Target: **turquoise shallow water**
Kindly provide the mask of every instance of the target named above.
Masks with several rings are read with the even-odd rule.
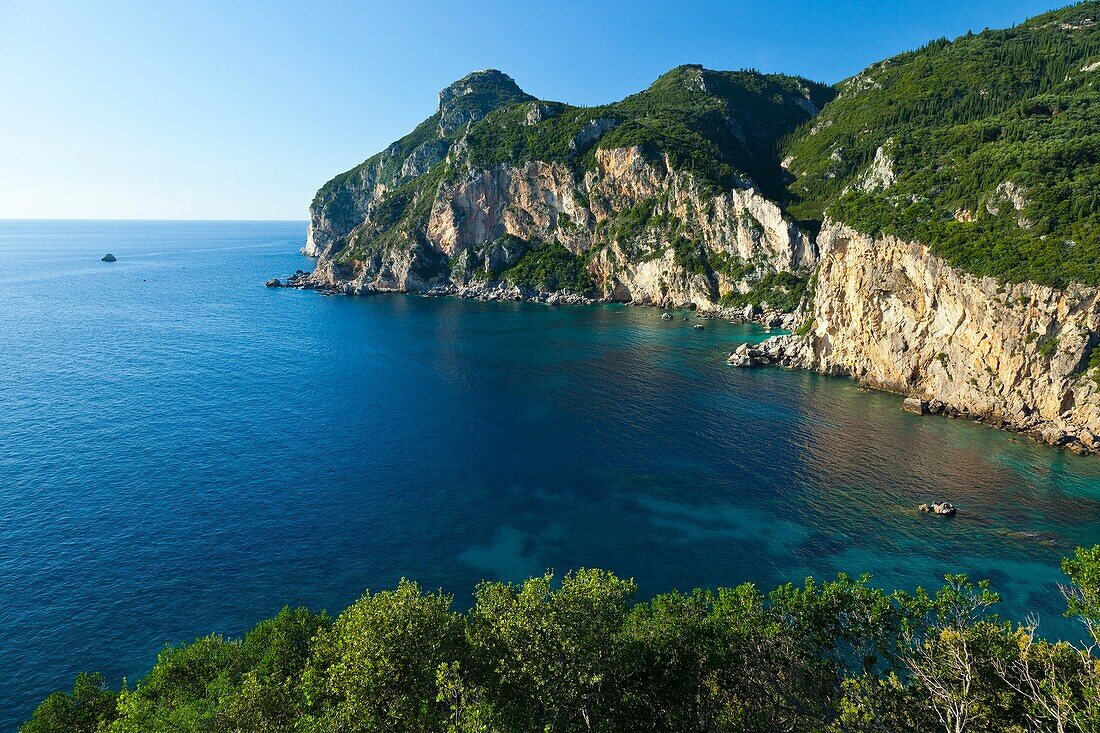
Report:
[[[303,241],[304,223],[0,222],[0,652],[11,681],[0,695],[0,729],[13,729],[41,697],[85,669],[104,671],[113,682],[145,673],[161,646],[212,631],[238,634],[287,603],[339,610],[365,590],[392,586],[402,575],[453,592],[462,606],[479,578],[521,579],[549,568],[604,567],[637,579],[642,594],[752,581],[767,587],[808,574],[869,573],[883,587],[933,585],[948,571],[990,578],[1014,616],[1037,612],[1049,634],[1079,635],[1060,615],[1058,559],[1076,545],[1100,543],[1100,459],[1080,458],[972,423],[903,414],[898,397],[861,391],[849,381],[775,369],[733,370],[723,360],[739,341],[764,337],[760,330],[710,321],[702,333],[647,308],[495,304],[401,296],[348,298],[261,287],[264,279],[311,265],[295,253]],[[955,520],[919,516],[916,503],[946,497],[962,508]],[[120,258],[114,265],[98,261],[109,250]]]

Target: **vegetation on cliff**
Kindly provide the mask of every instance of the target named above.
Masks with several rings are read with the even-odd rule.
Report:
[[[466,138],[470,170],[486,170],[503,163],[516,164],[533,160],[571,163],[580,173],[595,168],[595,150],[638,146],[659,162],[666,156],[676,170],[689,171],[717,189],[728,189],[749,180],[777,199],[781,191],[776,143],[779,137],[794,130],[834,95],[831,88],[801,78],[776,74],[765,75],[752,71],[714,71],[691,65],[676,68],[661,76],[646,90],[615,103],[584,109],[554,102],[541,105],[545,117],[533,125],[528,121],[533,106],[517,105],[498,110],[470,130]]]
[[[41,704],[21,733],[164,731],[880,731],[1100,731],[1100,663],[1094,649],[1039,639],[1033,622],[1014,624],[996,614],[997,596],[986,586],[952,575],[937,593],[887,593],[852,578],[783,586],[765,595],[750,585],[686,594],[670,593],[636,604],[634,583],[599,570],[582,570],[557,580],[550,574],[516,585],[494,582],[480,583],[468,613],[455,612],[451,598],[403,580],[395,590],[366,594],[334,620],[302,609],[286,609],[238,640],[212,636],[162,651],[151,673],[134,687],[111,691],[99,675],[80,675],[71,694],[55,693]],[[1092,645],[1100,644],[1100,546],[1066,559],[1068,612],[1085,621]]]
[[[766,304],[768,308],[789,312],[796,310],[806,293],[808,280],[788,272],[769,272],[746,293],[728,293],[721,298],[721,302],[724,306],[738,308],[748,305],[759,306]]]
[[[564,290],[579,294],[585,294],[592,290],[594,284],[586,269],[583,261],[559,243],[548,243],[537,246],[525,253],[516,264],[506,271],[504,277],[514,284],[544,291]]]
[[[372,262],[391,250],[428,252],[427,229],[434,202],[457,184],[504,165],[519,166],[532,161],[565,165],[574,175],[577,196],[583,198],[583,176],[596,168],[596,150],[637,147],[656,168],[690,173],[706,196],[737,187],[751,186],[775,199],[782,194],[784,183],[778,158],[778,140],[807,120],[834,95],[832,88],[796,77],[763,74],[753,71],[721,72],[683,65],[663,75],[644,91],[615,103],[587,108],[531,99],[500,72],[480,72],[442,91],[440,111],[392,146],[323,186],[311,207],[316,232],[323,229],[337,240],[333,258],[344,264]],[[628,202],[600,215],[593,249],[661,227],[661,214],[648,222],[659,200]],[[456,98],[456,87],[483,101],[461,117],[462,125],[448,124],[447,100]],[[531,247],[558,242],[560,232],[529,242]],[[636,221],[641,206],[647,209],[646,221]],[[487,82],[496,93],[478,91]],[[496,89],[506,78],[508,90]]]
[[[868,234],[883,232],[928,244],[934,253],[963,270],[1006,280],[1061,285],[1074,281],[1100,285],[1100,3],[1093,0],[1036,17],[1017,27],[933,41],[920,49],[878,63],[839,85],[840,93],[817,118],[784,141],[790,169],[796,175],[789,209],[801,219],[820,219],[823,212]]]

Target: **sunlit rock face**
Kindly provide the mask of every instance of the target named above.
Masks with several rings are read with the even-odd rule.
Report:
[[[1028,283],[1012,285],[959,272],[928,252],[925,246],[892,237],[870,237],[838,224],[828,222],[817,239],[819,254],[815,294],[806,317],[808,333],[775,340],[770,348],[783,350],[782,362],[833,374],[848,374],[865,385],[913,396],[921,411],[980,417],[999,426],[1030,433],[1036,438],[1081,452],[1100,450],[1100,391],[1088,364],[1100,325],[1100,306],[1097,289],[1080,286],[1058,289]]]
[[[613,145],[613,137],[645,117],[629,99],[594,111],[533,99],[500,71],[475,72],[440,92],[437,112],[406,137],[321,188],[311,205],[309,234],[303,253],[319,258],[312,280],[317,286],[355,293],[378,291],[417,292],[469,288],[479,282],[508,281],[508,271],[533,249],[553,245],[571,253],[591,283],[584,295],[589,299],[717,309],[723,296],[746,293],[770,273],[789,272],[808,278],[814,262],[813,244],[749,173],[724,160],[737,161],[775,182],[779,163],[769,163],[778,135],[809,119],[831,92],[825,87],[787,77],[765,78],[752,72],[711,72],[698,67],[679,67],[660,78],[644,95],[656,105],[710,110],[721,117],[697,133],[709,156],[720,156],[702,176],[684,150],[674,155],[652,144]]]

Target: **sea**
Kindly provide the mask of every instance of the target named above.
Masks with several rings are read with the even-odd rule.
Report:
[[[366,591],[393,588],[402,576],[453,594],[456,608],[467,608],[476,583],[596,566],[636,580],[640,599],[668,591],[753,583],[765,591],[787,582],[867,573],[883,589],[937,588],[949,572],[990,580],[1006,617],[1036,619],[1047,636],[1080,639],[1083,631],[1063,614],[1060,560],[1078,546],[1100,544],[1100,458],[1080,457],[972,422],[904,413],[900,396],[864,390],[848,379],[774,368],[734,370],[725,359],[738,344],[768,337],[764,329],[676,312],[671,322],[653,308],[610,305],[561,307],[389,294],[354,298],[263,286],[266,279],[313,267],[298,251],[305,241],[305,222],[2,221],[0,225],[0,657],[8,677],[0,696],[0,730],[15,730],[47,693],[68,688],[80,671],[100,671],[114,685],[138,682],[164,647],[211,633],[237,636],[286,605],[338,612]],[[954,519],[919,514],[918,503],[948,499],[960,508]]]

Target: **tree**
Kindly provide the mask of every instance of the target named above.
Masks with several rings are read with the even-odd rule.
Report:
[[[331,621],[326,613],[314,613],[305,608],[291,609],[285,606],[276,617],[261,622],[245,636],[242,648],[242,661],[259,680],[278,682],[298,679],[307,662],[314,637],[329,627]]]
[[[1089,548],[1077,548],[1074,557],[1064,559],[1062,565],[1064,572],[1070,577],[1071,585],[1061,587],[1068,603],[1067,616],[1078,616],[1086,626],[1094,644],[1100,645],[1100,545]]]
[[[76,677],[71,695],[56,691],[48,697],[35,709],[31,720],[21,727],[21,733],[95,733],[99,726],[112,720],[116,715],[117,694],[107,688],[105,677],[100,674],[81,673]]]
[[[1005,709],[1001,689],[1005,686],[995,672],[995,660],[1011,657],[1014,640],[1010,625],[1002,622],[989,610],[1000,598],[989,590],[986,581],[975,585],[962,575],[948,575],[945,586],[932,598],[919,589],[915,596],[901,596],[902,605],[911,614],[902,634],[905,644],[902,660],[916,685],[916,700],[928,706],[942,729],[949,733],[959,733],[974,729],[989,729],[995,722],[1013,719]]]
[[[1061,733],[1093,730],[1088,721],[1095,719],[1088,710],[1087,690],[1094,672],[1089,655],[1064,642],[1052,644],[1038,638],[1036,634],[1037,622],[1031,621],[1028,625],[1019,627],[1015,635],[1018,653],[1008,658],[993,660],[997,673],[1007,686],[1024,701],[1025,715],[1031,730]]]
[[[162,651],[149,675],[133,690],[122,690],[118,699],[118,716],[108,729],[113,733],[137,733],[165,730],[217,731],[216,718],[221,704],[233,693],[244,671],[241,662],[241,642],[226,639],[219,635],[211,635],[180,647],[169,647]]]
[[[725,706],[727,692],[718,685],[718,675],[724,656],[711,614],[715,599],[713,592],[697,591],[692,594],[669,593],[633,607],[627,616],[616,641],[622,666],[620,672],[623,683],[616,718],[620,730],[682,731],[690,730],[702,733],[718,730],[718,721]]]
[[[396,590],[365,595],[338,617],[330,629],[317,634],[312,654],[303,674],[302,687],[307,707],[305,729],[349,731],[388,730],[417,731],[442,730],[448,718],[449,708],[438,700],[437,673],[441,665],[466,659],[463,618],[450,610],[452,598],[441,593],[424,594],[417,583],[402,579]]]
[[[476,660],[493,699],[498,721],[507,730],[561,731],[602,729],[608,717],[612,690],[617,686],[614,638],[621,627],[636,588],[632,581],[622,580],[605,571],[583,569],[565,576],[559,588],[553,589],[553,573],[528,580],[519,588],[509,583],[482,583],[476,590],[476,604],[471,614],[470,635]]]

